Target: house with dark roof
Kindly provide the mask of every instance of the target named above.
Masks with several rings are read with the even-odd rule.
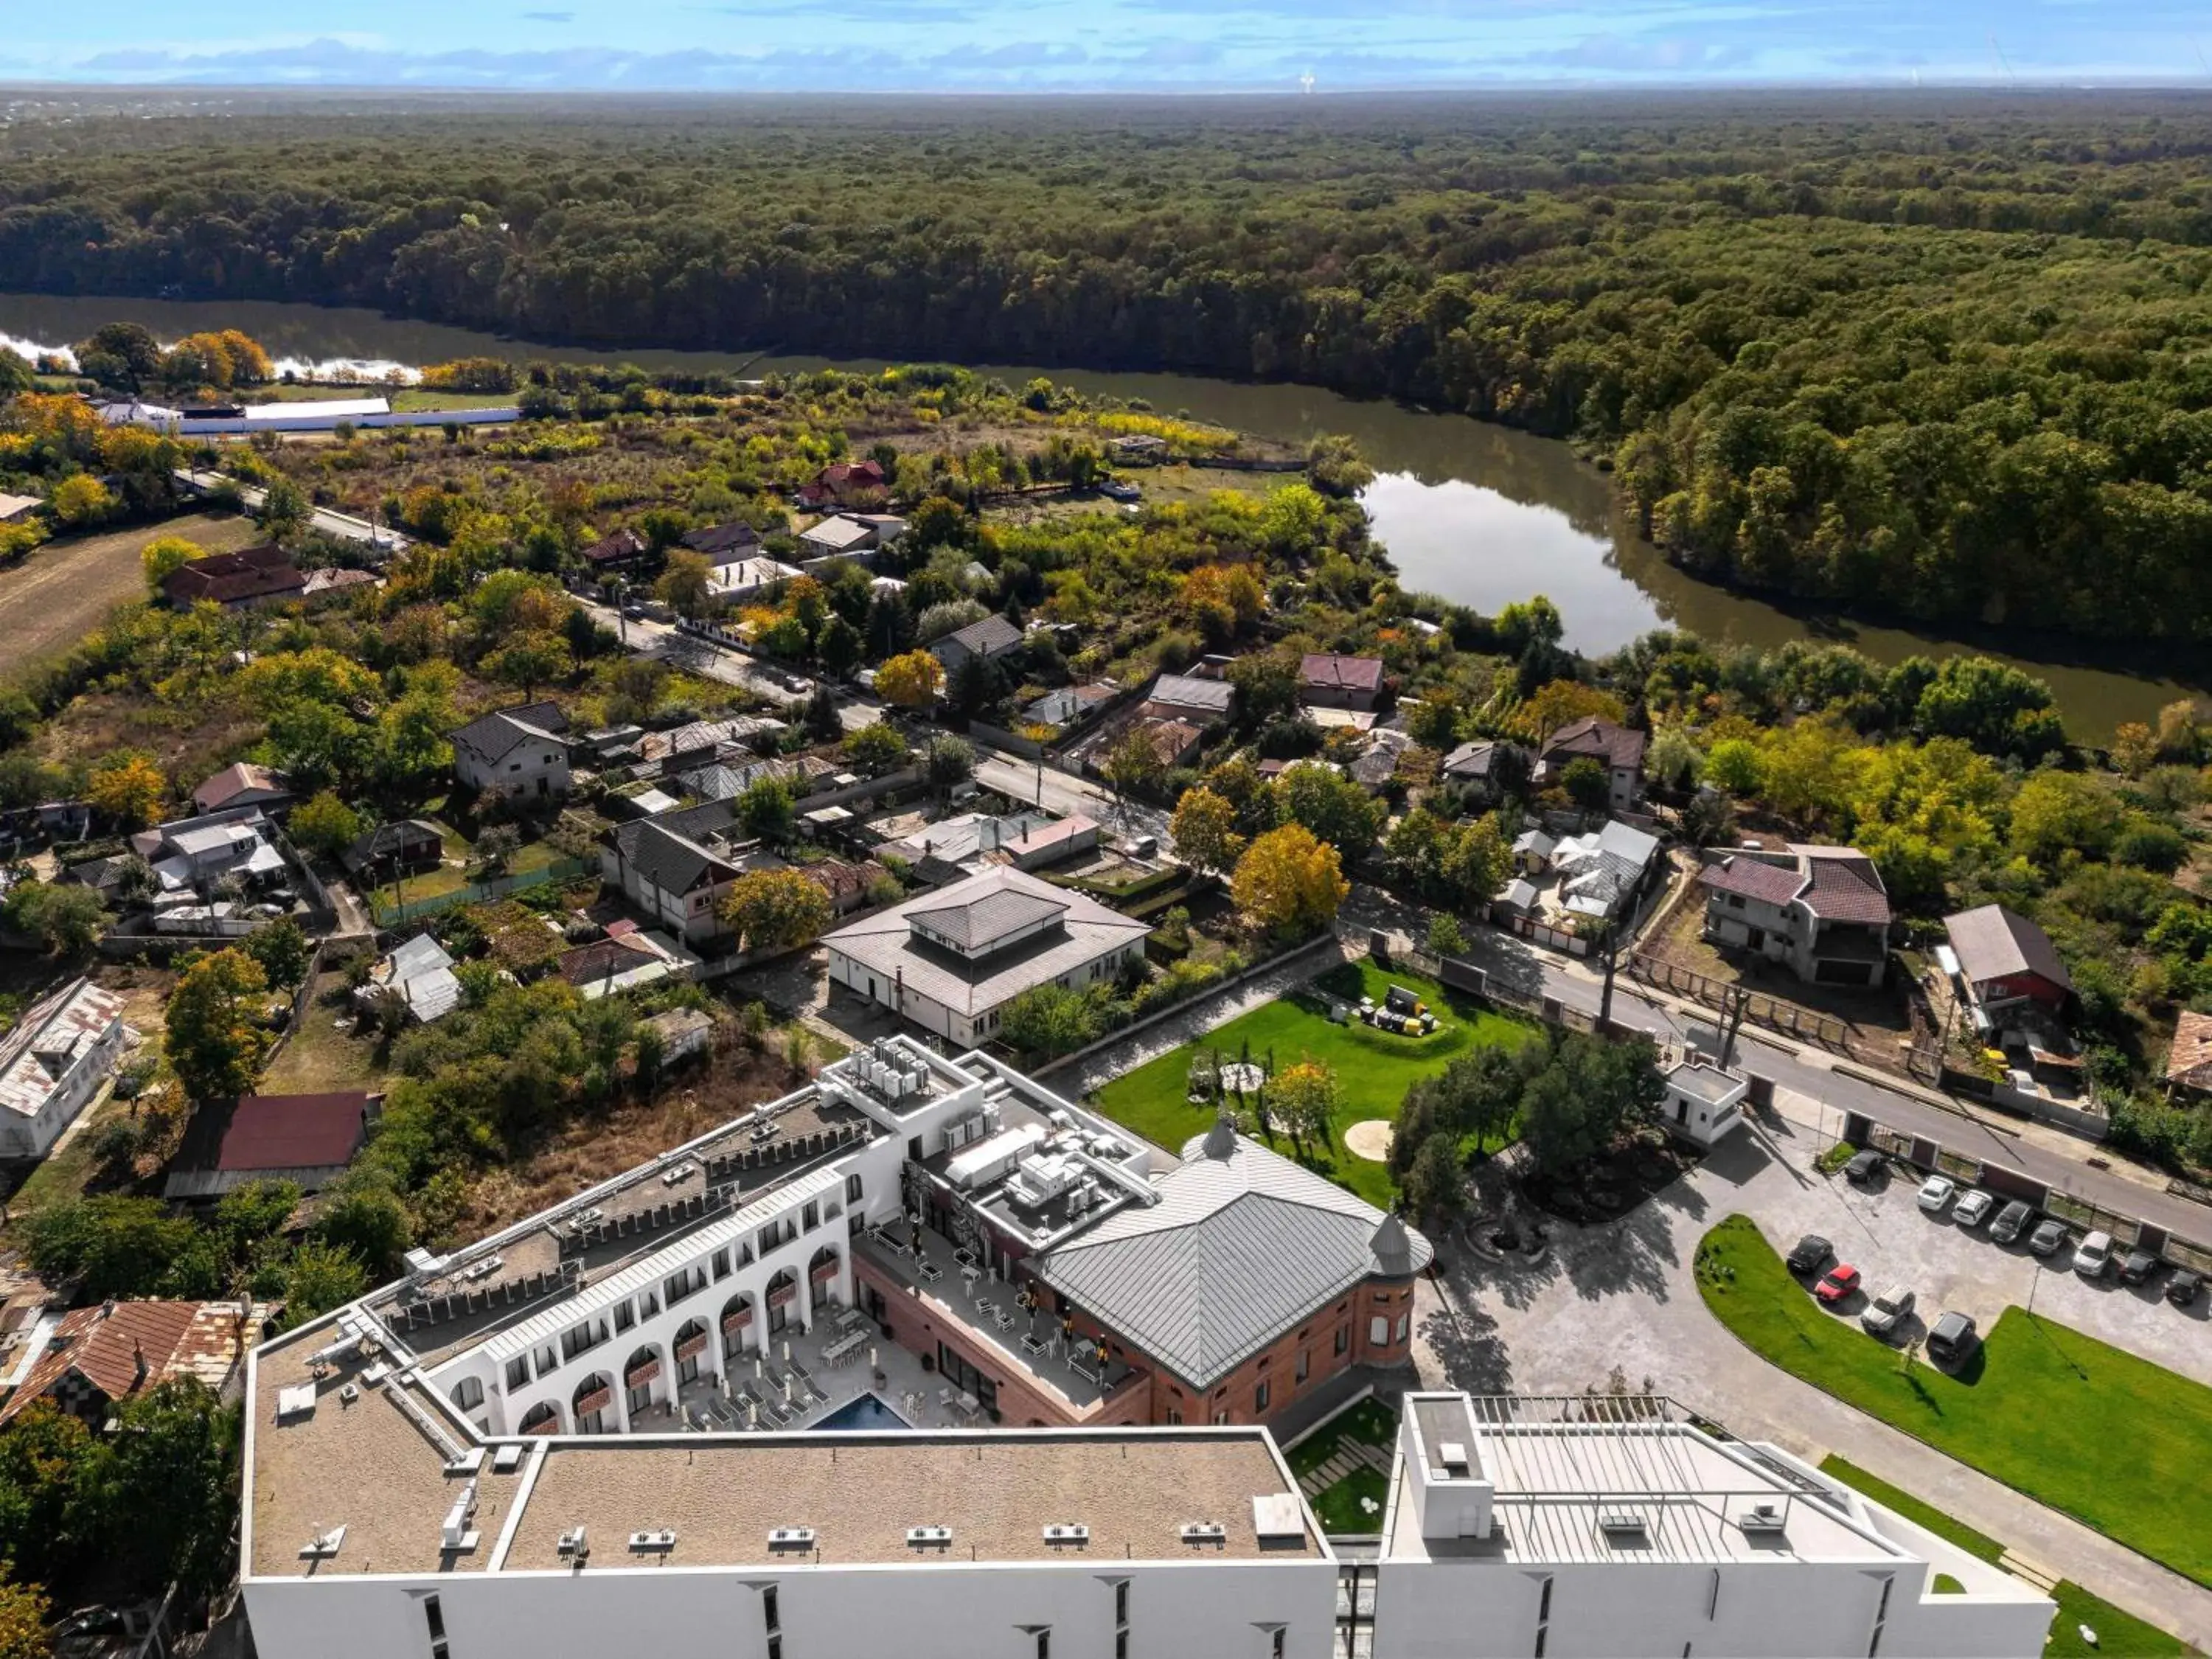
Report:
[[[763,538],[754,526],[740,521],[733,521],[687,532],[679,540],[683,548],[703,555],[717,568],[751,559],[759,555]]]
[[[1205,729],[1227,722],[1235,697],[1235,687],[1226,680],[1205,677],[1162,673],[1146,690],[1140,712],[1143,715],[1177,720]]]
[[[1981,1026],[1990,1026],[1998,1012],[2026,1002],[2054,1015],[2061,1012],[2074,992],[2069,975],[2048,935],[2037,924],[1999,904],[1990,904],[1944,918],[1948,946],[1956,964],[1954,980]]]
[[[209,813],[251,805],[273,815],[283,813],[297,799],[279,774],[268,768],[240,761],[218,771],[202,781],[192,792],[192,801],[198,812]]]
[[[881,464],[870,458],[856,462],[836,462],[820,469],[814,479],[799,489],[798,498],[801,505],[816,509],[832,504],[842,505],[878,498],[887,491],[890,481]]]
[[[569,722],[564,712],[555,703],[543,701],[487,714],[452,733],[456,780],[465,787],[479,793],[497,790],[506,794],[546,799],[565,797],[571,785],[567,740]]]
[[[1534,757],[1526,749],[1507,742],[1480,739],[1458,744],[1445,756],[1440,766],[1440,775],[1445,781],[1465,786],[1494,800],[1510,787],[1517,788],[1534,771]]]
[[[830,981],[964,1048],[988,1040],[998,1030],[1004,1006],[1023,992],[1048,982],[1074,990],[1117,976],[1126,964],[1142,959],[1148,924],[1120,915],[1078,891],[1058,888],[1022,871],[1002,866],[866,917],[826,936]]]
[[[621,890],[639,911],[695,945],[726,940],[730,932],[716,909],[722,894],[747,868],[763,867],[757,854],[739,856],[730,848],[730,835],[738,816],[735,800],[725,799],[617,825],[601,846],[601,877]]]
[[[1019,649],[1023,643],[1023,632],[1002,615],[994,614],[945,636],[928,647],[943,666],[948,678],[956,675],[968,659],[977,657],[993,662]]]
[[[163,580],[162,592],[168,603],[182,610],[205,600],[232,610],[300,599],[307,587],[307,578],[286,552],[271,544],[229,554],[211,555],[187,562]]]
[[[1550,733],[1540,749],[1534,781],[1540,787],[1556,787],[1568,765],[1582,757],[1594,759],[1607,771],[1609,782],[1609,804],[1615,811],[1632,808],[1642,794],[1644,763],[1647,740],[1644,733],[1594,715],[1573,721]]]
[[[1877,988],[1885,981],[1893,913],[1879,870],[1865,854],[1852,848],[1793,844],[1780,852],[1746,848],[1722,854],[1702,870],[1698,878],[1705,893],[1705,938],[1718,946],[1747,951],[1785,968],[1803,981]]]
[[[617,530],[583,550],[581,557],[594,574],[601,576],[636,572],[650,562],[653,550],[644,537],[634,529],[625,526]]]
[[[1382,690],[1385,665],[1380,659],[1306,653],[1301,659],[1299,702],[1305,706],[1373,711]]]
[[[556,962],[557,972],[587,1000],[685,975],[700,960],[671,939],[641,928],[626,919],[610,923],[605,937],[563,952]]]
[[[248,1097],[204,1103],[193,1114],[167,1171],[163,1196],[173,1201],[212,1200],[254,1181],[289,1181],[307,1194],[321,1190],[341,1176],[366,1139],[372,1117],[372,1097],[363,1091],[347,1091],[311,1095]]]
[[[70,1312],[46,1334],[44,1352],[37,1355],[0,1412],[0,1428],[36,1403],[43,1401],[98,1431],[110,1419],[116,1407],[165,1381],[191,1376],[219,1394],[234,1377],[256,1328],[250,1305],[234,1302],[112,1301]]]
[[[443,838],[436,825],[417,818],[387,822],[362,834],[343,854],[340,860],[349,873],[369,872],[380,881],[388,881],[401,874],[436,867],[443,857]]]

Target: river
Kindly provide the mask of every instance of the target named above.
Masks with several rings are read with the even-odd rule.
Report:
[[[1978,651],[2014,663],[2051,683],[2075,736],[2101,743],[2122,720],[2152,720],[2161,704],[2190,693],[2177,679],[2124,672],[2117,665],[2140,658],[2125,648],[2007,635],[2002,650],[1990,640],[1882,625],[1775,604],[1692,579],[1667,562],[1620,511],[1608,480],[1559,442],[1474,421],[1301,386],[1249,384],[1178,375],[985,364],[975,367],[1017,383],[1041,374],[1087,392],[1148,400],[1156,408],[1285,441],[1334,431],[1352,435],[1377,472],[1363,501],[1405,584],[1488,612],[1540,591],[1561,609],[1571,647],[1601,654],[1657,626],[1675,626],[1711,640],[1770,647],[1801,637],[1850,644],[1882,662]],[[82,338],[106,320],[137,319],[167,339],[199,330],[235,326],[260,341],[280,363],[300,371],[342,366],[360,375],[469,356],[635,363],[647,368],[722,368],[753,374],[832,367],[868,371],[883,362],[671,350],[548,347],[365,311],[266,301],[206,302],[0,295],[0,343],[50,347]]]

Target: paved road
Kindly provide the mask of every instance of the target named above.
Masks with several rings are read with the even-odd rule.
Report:
[[[1109,787],[1054,766],[980,749],[975,779],[984,786],[1018,801],[1041,804],[1043,809],[1066,817],[1079,812],[1090,817],[1110,831],[1127,836],[1154,836],[1164,850],[1169,843],[1168,813],[1159,809],[1137,802],[1117,802]]]
[[[1616,1367],[1632,1390],[1650,1384],[1747,1437],[1771,1441],[1814,1462],[1833,1451],[2057,1572],[2204,1647],[2212,1648],[2212,1593],[1779,1370],[1742,1346],[1705,1309],[1693,1281],[1694,1248],[1705,1231],[1730,1212],[1752,1213],[1772,1240],[1813,1230],[1871,1249],[1901,1230],[1919,1229],[1936,1236],[1910,1241],[1929,1273],[1947,1250],[1961,1274],[2002,1273],[2022,1265],[1981,1240],[1944,1241],[1942,1226],[1911,1213],[1911,1190],[1900,1182],[1871,1235],[1863,1197],[1808,1172],[1826,1139],[1818,1129],[1819,1106],[1783,1092],[1777,1097],[1788,1115],[1732,1138],[1687,1176],[1619,1221],[1590,1229],[1552,1222],[1552,1255],[1534,1267],[1505,1267],[1456,1248],[1442,1280],[1424,1280],[1417,1291],[1421,1376],[1482,1392],[1572,1393],[1607,1386]],[[2103,1291],[2112,1320],[2172,1317],[2175,1310]],[[1931,1298],[1954,1291],[1923,1283]]]
[[[326,508],[315,507],[311,514],[311,526],[319,532],[337,538],[361,542],[390,553],[402,552],[411,544],[409,538],[390,528]],[[258,512],[267,492],[258,486],[245,485],[218,472],[179,469],[175,475],[179,483],[191,494],[204,494],[227,483],[237,489],[241,501],[249,512]]]

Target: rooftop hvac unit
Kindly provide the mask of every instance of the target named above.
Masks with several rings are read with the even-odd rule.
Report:
[[[519,1468],[525,1449],[519,1444],[510,1443],[499,1446],[494,1453],[493,1466],[495,1474],[512,1474]]]
[[[1073,1121],[1071,1115],[1063,1109],[1054,1108],[1048,1110],[1048,1118],[1055,1128],[1065,1130],[1073,1128]]]
[[[689,1162],[677,1164],[663,1173],[661,1179],[665,1186],[673,1186],[679,1183],[691,1173],[692,1166]]]
[[[1042,1528],[1042,1540],[1048,1546],[1081,1546],[1088,1543],[1090,1534],[1088,1525],[1079,1523],[1053,1523]]]
[[[351,1406],[358,1400],[360,1390],[356,1384],[349,1382],[342,1386],[338,1392],[342,1405]]]
[[[949,1547],[952,1534],[950,1527],[931,1525],[912,1527],[907,1529],[906,1539],[909,1546],[918,1548]]]
[[[1218,1544],[1225,1542],[1226,1530],[1224,1523],[1209,1521],[1186,1522],[1180,1529],[1181,1539],[1187,1544]]]
[[[586,1527],[580,1524],[561,1534],[556,1543],[556,1553],[562,1559],[580,1563],[588,1559],[589,1547]]]
[[[672,1550],[678,1539],[674,1529],[637,1531],[629,1535],[629,1547],[631,1551],[640,1553],[665,1553]]]
[[[1081,1168],[1073,1158],[1063,1156],[1031,1154],[1020,1159],[1018,1168],[1023,1185],[1036,1195],[1036,1202],[1041,1204],[1062,1194],[1076,1183],[1081,1174]]]
[[[816,1529],[810,1527],[782,1527],[770,1529],[768,1540],[770,1551],[811,1550],[813,1547],[817,1538]]]
[[[1448,1441],[1441,1443],[1439,1449],[1439,1460],[1448,1477],[1464,1478],[1469,1471],[1470,1460],[1466,1445],[1460,1442]]]
[[[1597,1519],[1600,1531],[1609,1538],[1619,1537],[1640,1537],[1645,1534],[1645,1522],[1641,1516],[1633,1512],[1612,1511],[1601,1513]]]
[[[1780,1533],[1784,1528],[1784,1516],[1778,1506],[1771,1503],[1759,1503],[1739,1516],[1738,1522],[1741,1529],[1747,1533]]]
[[[473,1549],[478,1535],[470,1524],[477,1504],[477,1484],[471,1480],[457,1497],[447,1514],[441,1526],[441,1548],[448,1553]]]

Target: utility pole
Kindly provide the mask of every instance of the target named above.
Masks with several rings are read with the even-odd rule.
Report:
[[[1719,1065],[1725,1071],[1730,1063],[1738,1031],[1747,1011],[1749,992],[1740,986],[1723,990],[1722,1044]]]
[[[1601,1029],[1610,1024],[1617,959],[1618,927],[1609,917],[1602,933],[1601,946],[1604,966],[1604,978],[1598,1024]]]

